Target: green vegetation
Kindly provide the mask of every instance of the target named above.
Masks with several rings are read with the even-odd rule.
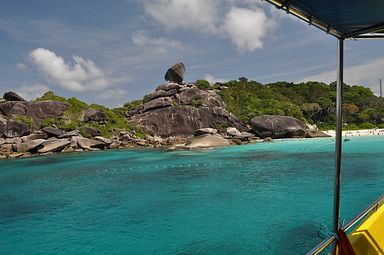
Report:
[[[197,87],[202,90],[212,89],[211,88],[211,87],[210,83],[206,80],[202,79],[198,79],[200,80],[196,80],[196,82],[195,82]]]
[[[335,129],[335,119],[336,83],[327,84],[319,82],[307,82],[298,84],[285,82],[278,82],[264,85],[260,83],[242,77],[237,81],[231,81],[220,84],[228,89],[221,89],[219,93],[227,105],[228,110],[232,112],[239,117],[242,121],[247,122],[253,117],[264,114],[272,114],[292,116],[305,121],[308,123],[315,124],[322,129]],[[344,126],[345,129],[371,128],[383,126],[384,120],[384,99],[376,97],[369,88],[361,86],[344,84],[343,108]]]
[[[203,106],[204,100],[200,99],[195,99],[197,100],[194,100],[191,102],[192,106],[196,107],[197,108],[201,106]]]
[[[12,121],[13,120],[25,123],[26,125],[27,123],[29,127],[33,127],[33,122],[32,118],[26,117],[28,116],[20,115],[13,115],[12,117]]]
[[[87,136],[86,132],[84,132],[84,128],[87,127],[98,130],[103,137],[110,137],[114,134],[116,134],[121,131],[132,131],[140,138],[144,137],[146,134],[143,130],[130,124],[126,121],[125,114],[126,110],[132,109],[141,103],[137,102],[134,102],[127,104],[120,108],[110,109],[102,105],[94,104],[89,105],[74,97],[68,99],[56,95],[51,91],[45,93],[42,97],[36,99],[35,101],[52,100],[69,103],[69,107],[64,113],[62,118],[48,118],[43,120],[41,124],[43,127],[48,126],[56,126],[64,130],[69,131],[79,129],[82,135]],[[82,120],[84,109],[91,108],[102,111],[106,116],[105,122],[101,123],[94,121],[85,122]]]

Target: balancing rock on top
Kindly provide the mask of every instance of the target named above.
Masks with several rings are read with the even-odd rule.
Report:
[[[181,62],[179,62],[168,69],[164,77],[166,81],[182,84],[184,78],[185,68],[184,64]]]
[[[23,97],[16,93],[11,91],[7,92],[5,92],[3,96],[3,98],[7,101],[26,101]]]

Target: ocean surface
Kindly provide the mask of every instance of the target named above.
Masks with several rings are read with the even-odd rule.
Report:
[[[53,155],[33,158],[0,161],[0,255],[34,254],[131,254],[214,255],[251,254],[304,254],[320,241],[317,231],[320,224],[332,226],[334,162],[334,138],[318,139],[285,140],[241,146],[231,146],[212,150],[166,152],[162,150],[145,150],[141,149]],[[384,137],[354,137],[343,143],[344,152],[341,218],[347,221],[381,195],[384,191]]]

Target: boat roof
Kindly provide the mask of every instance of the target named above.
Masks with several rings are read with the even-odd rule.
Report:
[[[384,38],[384,0],[296,0],[265,0],[276,6],[277,8],[282,9],[291,14],[303,20],[309,24],[313,25],[326,32],[340,39],[345,39],[349,38],[353,39],[364,38]]]

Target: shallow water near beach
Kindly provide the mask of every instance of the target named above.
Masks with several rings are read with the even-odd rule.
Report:
[[[160,150],[123,150],[54,155],[41,157],[0,161],[0,254],[199,254],[304,254],[321,240],[317,235],[318,224],[332,225],[334,162],[334,138],[318,139],[285,140],[241,146],[235,146],[203,151],[183,151],[167,152]],[[384,187],[384,137],[357,137],[343,143],[344,152],[341,218],[347,221],[381,195]]]

